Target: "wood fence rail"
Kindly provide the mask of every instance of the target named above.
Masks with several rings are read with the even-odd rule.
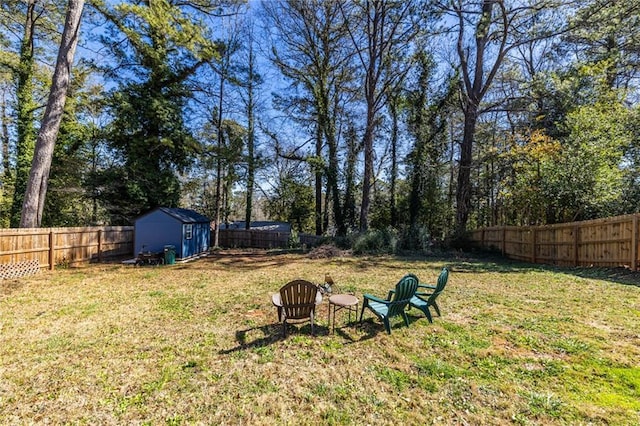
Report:
[[[104,227],[44,228],[0,229],[0,264],[12,264],[34,260],[39,262],[40,267],[53,270],[56,265],[72,265],[92,261],[99,261],[109,258],[133,255],[134,227],[130,226],[106,226]]]
[[[282,248],[286,248],[289,246],[290,232],[271,231],[247,229],[219,229],[219,246],[227,248],[259,248],[263,249]],[[320,241],[322,237],[308,234],[299,234],[299,243],[309,246],[314,246]]]
[[[639,213],[602,219],[542,226],[502,226],[483,228],[473,231],[471,237],[472,242],[482,248],[500,250],[504,256],[518,260],[534,263],[554,264],[561,266],[584,266],[625,267],[635,271],[638,267],[639,242],[638,227]]]

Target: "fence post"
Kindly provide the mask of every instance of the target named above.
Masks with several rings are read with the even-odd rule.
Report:
[[[54,270],[55,256],[55,239],[54,232],[52,229],[49,234],[49,268],[50,270]]]
[[[537,263],[537,229],[534,225],[531,228],[532,235],[531,240],[532,238],[532,263]]]
[[[97,255],[98,259],[98,262],[102,262],[102,246],[103,230],[101,229],[99,230],[98,231],[98,251]]]
[[[575,225],[573,228],[574,237],[573,242],[574,248],[574,266],[579,266],[579,243],[578,238],[579,230],[579,226]]]
[[[502,231],[502,245],[502,256],[506,256],[506,226],[503,226]]]
[[[631,261],[630,266],[632,271],[637,271],[637,263],[638,241],[638,214],[634,214],[633,219],[632,231],[631,246]]]

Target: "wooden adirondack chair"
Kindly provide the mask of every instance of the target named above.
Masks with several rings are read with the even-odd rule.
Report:
[[[313,283],[303,280],[294,280],[283,286],[280,290],[280,300],[281,306],[278,307],[279,320],[282,320],[284,337],[287,335],[287,323],[291,321],[305,321],[310,320],[312,334],[314,334],[314,321],[315,309],[317,301],[318,287]]]
[[[391,334],[390,319],[396,316],[402,316],[407,327],[409,323],[405,310],[410,300],[416,292],[418,284],[418,278],[412,274],[407,274],[398,282],[394,290],[390,290],[386,300],[377,297],[369,294],[363,294],[364,299],[360,317],[361,323],[365,308],[370,309],[383,323],[388,334]]]
[[[434,322],[429,308],[432,306],[440,317],[441,315],[440,310],[436,302],[437,299],[444,289],[448,281],[448,277],[449,271],[445,266],[442,270],[438,278],[436,286],[420,284],[418,286],[418,290],[410,300],[409,305],[421,310],[426,316],[430,323]]]

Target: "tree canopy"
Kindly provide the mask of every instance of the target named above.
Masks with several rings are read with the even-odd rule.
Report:
[[[516,0],[299,1],[295,0],[248,2],[225,0],[94,1],[86,4],[66,99],[51,159],[48,193],[38,225],[129,224],[139,215],[159,205],[195,208],[218,221],[287,220],[299,231],[341,237],[372,228],[397,230],[407,248],[463,236],[471,228],[492,225],[546,224],[637,212],[640,205],[639,88],[640,6],[635,2]],[[0,8],[0,86],[1,142],[0,226],[18,226],[38,136],[47,126],[47,94],[56,87],[55,58],[64,42],[63,33],[68,0],[3,2]]]

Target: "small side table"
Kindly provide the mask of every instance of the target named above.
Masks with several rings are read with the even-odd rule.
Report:
[[[349,324],[351,321],[351,312],[354,312],[357,320],[357,316],[358,306],[359,300],[355,296],[347,294],[335,294],[330,296],[329,300],[328,319],[329,324],[331,325],[331,310],[333,306],[333,316],[332,333],[335,332],[335,322],[336,312],[342,309],[346,309],[349,313]]]

